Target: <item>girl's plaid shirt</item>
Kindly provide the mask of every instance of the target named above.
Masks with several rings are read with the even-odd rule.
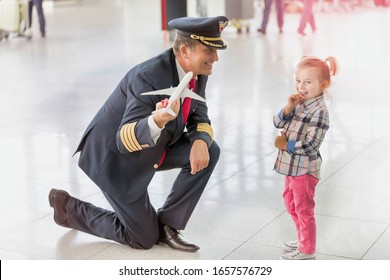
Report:
[[[320,169],[322,161],[319,148],[324,139],[326,132],[329,128],[329,114],[324,99],[323,95],[314,98],[297,105],[289,115],[283,116],[283,108],[279,113],[274,116],[273,121],[276,128],[281,128],[286,134],[288,140],[287,147],[287,151],[279,150],[274,169],[279,173],[290,176],[298,176],[306,174],[310,174],[319,179],[320,179]]]

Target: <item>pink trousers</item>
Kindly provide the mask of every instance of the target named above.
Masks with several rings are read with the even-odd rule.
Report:
[[[298,249],[305,254],[313,254],[316,250],[316,223],[314,215],[314,211],[315,203],[314,199],[315,193],[315,188],[319,180],[311,175],[306,174],[301,176],[285,176],[285,187],[283,195],[284,203],[288,213],[290,214],[296,227],[298,241],[299,245]]]

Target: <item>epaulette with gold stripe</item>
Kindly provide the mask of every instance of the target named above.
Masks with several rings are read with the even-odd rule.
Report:
[[[212,127],[207,123],[199,123],[197,126],[197,131],[200,132],[206,132],[211,138],[212,140],[214,137],[214,133]]]

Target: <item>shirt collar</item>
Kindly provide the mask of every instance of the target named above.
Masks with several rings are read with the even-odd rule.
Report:
[[[184,70],[179,63],[177,59],[175,59],[176,63],[176,67],[178,72],[179,80],[180,81],[182,80],[185,75],[186,74]]]
[[[322,93],[320,96],[307,100],[304,102],[300,104],[304,109],[311,109],[318,106],[323,105],[324,101],[324,96]]]
[[[180,64],[177,59],[175,59],[176,65],[177,70],[179,78],[179,81],[181,81],[186,74],[186,73]],[[198,77],[194,78],[197,79],[197,78]]]

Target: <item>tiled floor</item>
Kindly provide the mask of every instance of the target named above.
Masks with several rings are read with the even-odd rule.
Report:
[[[390,8],[377,8],[369,4],[349,10],[316,12],[318,31],[301,38],[296,33],[299,15],[286,13],[284,34],[277,34],[275,14],[271,14],[267,36],[256,33],[257,21],[252,21],[251,32],[239,34],[231,26],[223,34],[229,46],[227,50],[219,52],[220,61],[216,64],[208,85],[208,105],[217,141],[222,149],[221,159],[184,233],[186,238],[200,245],[201,250],[193,254],[176,252],[163,245],[147,250],[135,250],[109,241],[57,226],[53,220],[46,196],[51,187],[61,187],[75,196],[105,207],[109,207],[99,190],[77,167],[77,158],[71,156],[86,126],[127,70],[136,64],[171,47],[160,30],[160,0],[102,1],[63,1],[46,8],[47,38],[40,39],[36,18],[33,39],[13,38],[0,42],[0,152],[1,156],[0,167],[0,259],[193,259],[212,260],[235,259],[278,259],[281,253],[283,240],[294,238],[294,227],[282,204],[283,177],[272,170],[276,154],[272,141],[278,132],[272,125],[272,116],[283,106],[287,96],[294,91],[293,80],[294,65],[302,55],[337,56],[342,70],[330,90],[333,99],[330,105],[331,127],[321,151],[324,159],[323,178],[317,189],[316,208],[318,239],[317,259],[379,259],[390,260],[390,182],[386,179],[390,168],[389,74],[390,56]],[[150,187],[151,198],[156,208],[164,201],[177,171],[157,174]]]

